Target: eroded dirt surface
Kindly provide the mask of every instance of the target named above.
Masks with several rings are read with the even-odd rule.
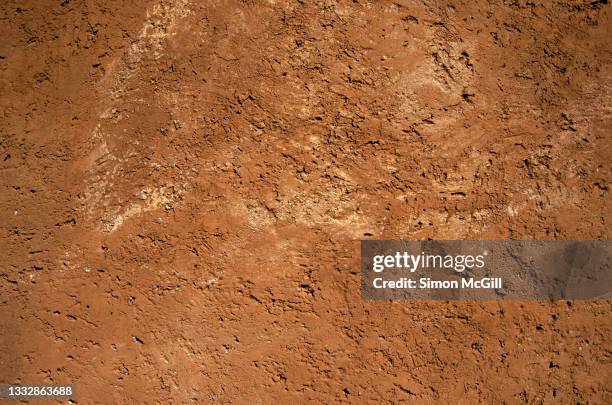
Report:
[[[0,382],[75,383],[80,403],[399,403],[610,403],[611,305],[610,301],[537,303],[363,302],[359,296],[359,239],[610,239],[611,208],[609,201],[612,147],[610,8],[606,1],[337,1],[122,1],[4,1],[0,6],[0,108],[1,261]]]

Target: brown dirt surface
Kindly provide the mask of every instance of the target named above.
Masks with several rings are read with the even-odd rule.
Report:
[[[612,302],[367,302],[360,297],[359,239],[609,239],[612,215],[609,192],[612,166],[611,12],[607,1],[452,0],[448,1],[170,0],[7,0],[0,4],[0,205],[2,212],[0,227],[0,383],[75,383],[78,403],[314,403],[611,404]]]

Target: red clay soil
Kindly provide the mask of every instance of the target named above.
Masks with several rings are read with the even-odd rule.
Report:
[[[187,403],[314,403],[611,404],[612,302],[367,302],[360,297],[359,240],[365,239],[610,239],[612,212],[609,191],[612,169],[612,82],[611,11],[606,1],[453,0],[449,1],[165,0],[5,0],[0,6],[0,209],[0,331],[0,383],[75,383],[78,404]]]

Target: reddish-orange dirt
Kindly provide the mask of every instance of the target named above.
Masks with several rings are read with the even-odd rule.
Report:
[[[612,302],[368,302],[360,296],[359,243],[360,239],[609,239],[612,214],[609,192],[612,166],[611,15],[607,1],[468,1],[151,0],[135,2],[112,0],[6,0],[0,6],[0,206],[3,210],[0,225],[0,383],[76,384],[76,403],[316,403],[611,404]]]

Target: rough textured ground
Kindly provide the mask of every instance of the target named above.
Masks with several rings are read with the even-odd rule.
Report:
[[[359,292],[359,239],[609,239],[612,214],[609,192],[612,164],[611,13],[606,1],[354,1],[38,0],[4,1],[0,6],[0,252],[0,382],[76,383],[79,403],[400,403],[611,403],[611,301],[535,303],[363,302]]]

